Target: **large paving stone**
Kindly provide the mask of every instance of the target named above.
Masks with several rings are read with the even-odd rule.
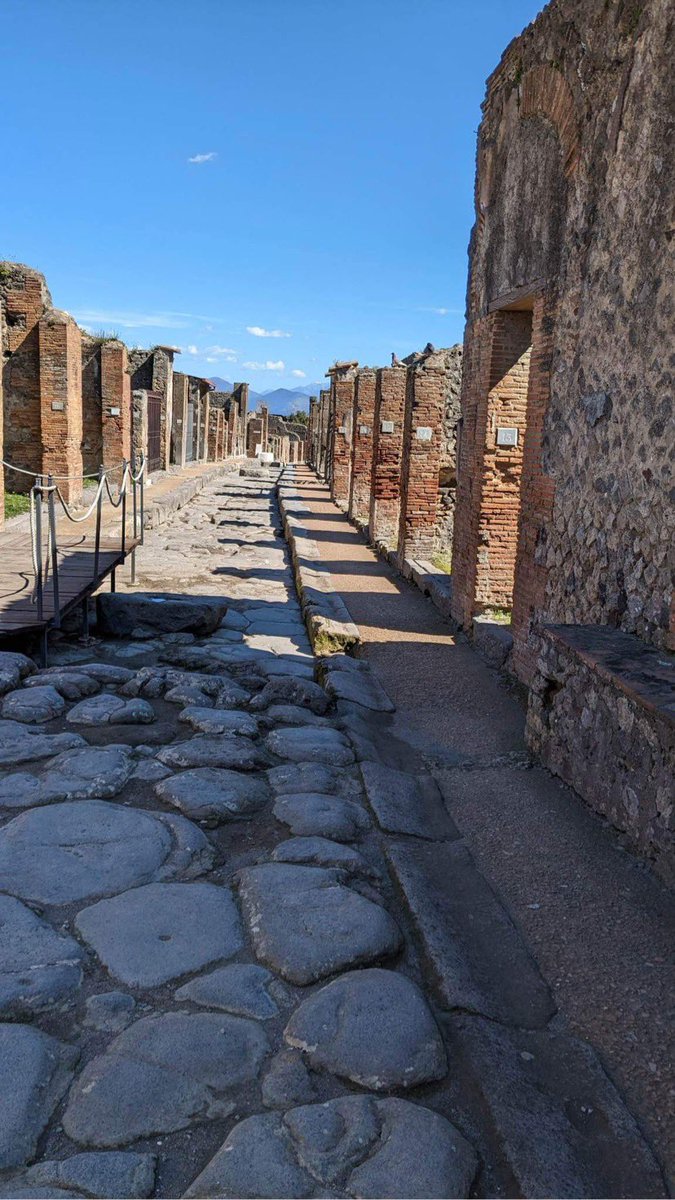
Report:
[[[174,743],[162,749],[157,756],[159,760],[169,766],[187,768],[208,767],[247,770],[255,770],[269,765],[269,758],[264,752],[252,745],[248,739],[227,734],[198,734],[182,742]]]
[[[461,1198],[469,1195],[478,1162],[473,1148],[453,1125],[434,1111],[399,1099],[379,1100],[369,1096],[346,1096],[321,1104],[309,1104],[291,1108],[285,1115],[269,1114],[252,1117],[236,1125],[219,1151],[186,1192],[186,1197],[317,1197],[336,1194],[364,1198]]]
[[[292,1016],[284,1033],[286,1043],[306,1053],[310,1064],[377,1091],[411,1087],[443,1078],[448,1070],[445,1049],[436,1023],[423,995],[411,980],[396,972],[374,968],[347,973],[305,999]]]
[[[131,669],[114,664],[110,664],[102,662],[83,662],[77,666],[78,671],[85,672],[103,684],[114,685],[122,685],[126,683],[133,677],[134,673]]]
[[[65,711],[65,701],[56,688],[48,685],[43,685],[38,687],[28,688],[23,687],[7,693],[3,698],[1,711],[3,719],[14,720],[29,724],[46,722],[59,716]]]
[[[68,668],[52,668],[29,677],[23,685],[28,688],[50,686],[56,689],[66,700],[75,701],[95,694],[99,691],[101,684],[94,676],[84,671],[80,671]]]
[[[188,724],[194,729],[204,733],[212,734],[228,734],[249,737],[255,737],[258,731],[258,721],[248,713],[222,709],[213,709],[196,705],[188,705],[179,715],[179,720]]]
[[[137,1003],[131,995],[118,991],[93,994],[88,998],[85,1006],[86,1012],[83,1022],[85,1026],[104,1032],[120,1033],[128,1025],[134,1017]]]
[[[268,707],[261,718],[270,729],[276,725],[299,726],[330,727],[331,721],[329,717],[315,715],[310,709],[299,705],[275,703]]]
[[[213,862],[213,851],[204,834],[191,823],[173,815],[144,812],[95,800],[63,803],[49,808],[38,808],[17,816],[0,830],[0,888],[24,899],[43,904],[63,904],[116,893],[139,884],[202,871]]]
[[[328,657],[322,660],[321,665],[322,680],[329,695],[337,700],[345,700],[374,711],[393,712],[395,707],[374,673],[367,663],[342,654]]]
[[[155,790],[160,799],[175,806],[188,816],[209,825],[215,825],[225,820],[250,818],[269,802],[270,792],[264,777],[247,775],[237,771],[214,768],[195,768],[181,773],[157,784]]]
[[[418,778],[375,762],[362,762],[361,769],[368,799],[381,828],[388,832],[407,834],[431,840],[457,838],[459,833],[444,807],[442,797],[435,781],[429,775]]]
[[[102,632],[115,637],[127,637],[137,630],[168,632],[189,631],[198,636],[207,635],[217,628],[227,610],[227,602],[220,598],[162,593],[100,593],[97,598],[99,624]]]
[[[0,651],[0,696],[18,687],[21,679],[35,672],[36,666],[32,659],[18,652]]]
[[[268,1108],[285,1110],[293,1106],[310,1103],[316,1099],[316,1090],[310,1073],[307,1069],[299,1052],[285,1049],[275,1055],[262,1082],[262,1103]]]
[[[60,753],[36,775],[25,772],[12,773],[0,780],[0,804],[9,807],[25,807],[68,800],[111,797],[121,791],[131,775],[134,765],[128,746],[89,747],[85,746]]]
[[[14,1024],[0,1024],[0,1061],[2,1072],[2,1085],[0,1089],[0,1170],[23,1165],[35,1156],[38,1140],[62,1094],[68,1085],[79,1054],[75,1047],[67,1045],[31,1026]]]
[[[76,918],[76,928],[113,976],[130,987],[155,987],[221,959],[230,958],[242,947],[243,941],[238,913],[229,889],[208,883],[152,883],[99,902],[81,911]]]
[[[496,1020],[524,1027],[544,1027],[556,1010],[552,996],[518,929],[476,865],[465,845],[459,842],[428,843],[410,840],[387,843],[386,852],[395,877],[405,896],[430,964],[442,1007],[477,1012]]]
[[[86,746],[84,739],[76,733],[46,734],[14,721],[0,719],[0,766],[14,766],[26,762],[32,762],[57,755],[69,749]]]
[[[277,845],[272,854],[273,860],[279,862],[338,868],[357,875],[378,875],[359,851],[352,847],[324,837],[307,837],[299,836],[287,840]]]
[[[625,1196],[658,1197],[668,1194],[658,1163],[638,1125],[590,1045],[560,1030],[531,1031],[509,1028],[497,1022],[465,1014],[456,1014],[452,1022],[453,1047],[461,1057],[466,1085],[483,1100],[486,1126],[495,1131],[497,1152],[513,1180],[511,1194],[532,1197],[614,1197]]]
[[[336,794],[346,796],[361,795],[361,788],[353,773],[343,768],[330,767],[324,764],[312,762],[292,763],[288,762],[268,770],[268,778],[276,794],[309,793]]]
[[[71,724],[95,726],[110,724],[118,725],[129,724],[148,724],[154,722],[156,718],[154,710],[147,700],[140,698],[126,699],[122,697],[104,694],[83,699],[68,712],[66,719]]]
[[[239,874],[239,887],[245,920],[258,958],[274,971],[290,982],[303,986],[347,967],[369,962],[395,953],[402,942],[399,927],[384,909],[343,884],[340,871],[274,863],[242,870]]]
[[[273,811],[278,820],[287,825],[295,835],[325,838],[346,842],[358,839],[370,825],[367,814],[359,804],[346,798],[315,793],[301,793],[279,796],[274,803]]]
[[[297,762],[317,762],[337,766],[348,766],[354,762],[354,755],[349,741],[337,730],[329,728],[295,727],[297,728],[282,728],[272,731],[265,740],[266,748],[278,757]]]
[[[67,1135],[80,1144],[104,1147],[122,1146],[139,1138],[187,1128],[192,1122],[225,1118],[234,1110],[242,1089],[255,1080],[269,1045],[261,1023],[220,1013],[169,1014],[139,1019],[114,1040],[105,1053],[89,1062],[72,1087],[62,1124]]]
[[[258,965],[236,963],[218,969],[204,976],[197,977],[178,989],[175,996],[179,1000],[189,1000],[202,1007],[219,1009],[243,1016],[264,1020],[278,1015],[280,1009],[269,987],[275,983],[274,976]]]
[[[318,715],[325,714],[331,702],[325,691],[317,684],[312,681],[297,677],[280,675],[268,681],[262,691],[250,702],[251,710],[260,711],[267,709],[270,705],[279,703],[296,705],[307,708]]]
[[[54,1189],[66,1189],[60,1194],[81,1195],[108,1200],[123,1196],[129,1200],[141,1200],[152,1195],[155,1181],[156,1159],[154,1154],[117,1151],[80,1153],[63,1160],[51,1160],[40,1162],[29,1168],[23,1173],[22,1184],[45,1189],[42,1195],[55,1195]],[[78,1189],[74,1193],[68,1189]]]
[[[75,940],[59,933],[13,896],[0,895],[0,1019],[23,1018],[61,1005],[70,1000],[79,987],[82,977],[81,963],[85,953]]]

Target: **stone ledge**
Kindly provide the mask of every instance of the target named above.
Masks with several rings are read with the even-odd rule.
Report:
[[[475,649],[492,668],[501,669],[506,667],[513,645],[513,638],[510,625],[500,624],[485,617],[479,616],[473,618],[472,625],[472,641]]]
[[[197,476],[181,480],[180,476],[176,476],[177,486],[156,499],[149,499],[147,488],[145,492],[144,529],[152,529],[166,522],[169,516],[182,508],[209,483],[225,471],[232,470],[237,460],[229,459],[218,464],[214,464],[212,468]]]

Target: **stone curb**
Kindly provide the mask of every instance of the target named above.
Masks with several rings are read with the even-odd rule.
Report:
[[[293,484],[282,481],[277,484],[277,493],[284,531],[288,544],[297,591],[313,651],[320,656],[338,652],[353,652],[361,643],[360,634],[340,596],[336,593],[330,575],[318,566],[320,556],[317,542],[310,538],[301,518],[308,510]]]
[[[144,515],[144,529],[153,529],[164,523],[174,513],[182,508],[207,485],[225,471],[231,470],[236,466],[238,459],[227,459],[200,475],[181,481],[178,475],[176,487],[157,499],[146,500]]]

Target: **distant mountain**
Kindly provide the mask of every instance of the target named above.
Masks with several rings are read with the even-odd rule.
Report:
[[[254,402],[261,401],[269,408],[270,412],[280,415],[286,415],[294,411],[308,411],[308,395],[304,390],[296,389],[277,388],[254,397],[254,393],[250,393],[249,400]]]
[[[317,396],[318,398],[319,391],[327,386],[327,381],[322,382],[324,383],[318,382],[295,389],[307,396]]]
[[[215,390],[219,391],[228,392],[232,391],[234,385],[223,378],[213,375],[209,377],[214,386]]]

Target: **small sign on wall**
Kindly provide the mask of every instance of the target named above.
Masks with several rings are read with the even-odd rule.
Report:
[[[62,401],[51,401],[51,407],[52,411],[65,411],[65,403]]]
[[[342,425],[342,426],[338,427],[338,433],[343,434],[341,435],[346,435],[347,431],[347,430],[346,426]]]
[[[381,423],[381,433],[394,433],[395,424],[393,421],[387,420],[383,420]]]
[[[416,432],[416,438],[421,441],[428,442],[432,441],[432,434],[433,432],[431,427],[417,427]]]
[[[498,446],[511,447],[518,447],[518,436],[519,430],[515,427],[503,427],[497,429],[496,443]]]
[[[112,416],[119,416],[120,414],[120,408],[118,407],[111,407],[109,410],[109,415]]]
[[[370,435],[371,431],[370,426],[366,425],[359,425],[359,434],[363,436]]]

